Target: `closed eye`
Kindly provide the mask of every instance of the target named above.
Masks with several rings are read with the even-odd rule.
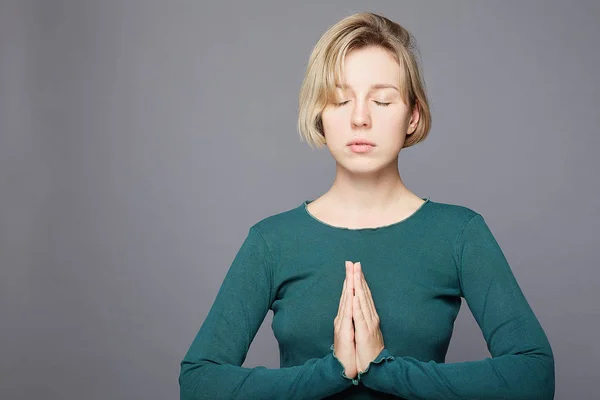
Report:
[[[387,102],[389,103],[374,101],[377,105],[385,107],[390,105],[391,103]],[[336,106],[342,106],[348,103],[349,101],[348,99],[347,101],[339,102],[340,103],[335,103]]]
[[[392,103],[386,103],[382,102],[374,101],[377,105],[382,106],[388,106]]]
[[[346,101],[334,104],[337,106],[341,106],[344,105],[349,102],[349,101],[350,100]]]

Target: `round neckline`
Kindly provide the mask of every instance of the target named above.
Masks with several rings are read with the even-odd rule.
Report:
[[[411,214],[405,218],[399,221],[389,224],[376,227],[352,228],[332,225],[325,222],[317,218],[308,210],[307,206],[315,200],[304,200],[301,206],[305,214],[320,225],[328,228],[341,231],[354,232],[361,232],[380,231],[393,228],[403,224],[414,218],[421,213],[423,209],[427,204],[431,202],[430,197],[420,197],[424,202]]]

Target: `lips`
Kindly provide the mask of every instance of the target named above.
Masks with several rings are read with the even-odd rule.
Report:
[[[374,143],[367,140],[361,139],[356,139],[348,143],[348,146],[357,145],[364,145],[375,146],[375,144]]]
[[[367,153],[371,152],[374,148],[376,146],[365,144],[352,144],[348,146],[350,150],[354,153],[359,153],[359,154],[363,153]]]

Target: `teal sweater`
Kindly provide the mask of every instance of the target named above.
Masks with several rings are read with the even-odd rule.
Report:
[[[384,227],[355,229],[331,226],[311,215],[306,207],[311,201],[304,201],[300,206],[268,217],[252,225],[229,269],[207,316],[181,363],[179,382],[181,399],[396,399],[553,399],[555,375],[553,352],[546,335],[520,288],[502,251],[481,214],[467,207],[437,202],[424,197],[425,202],[408,218]],[[333,352],[333,321],[336,316],[344,280],[346,260],[360,261],[379,316],[385,348],[356,379],[346,378],[342,365]],[[491,357],[476,361],[444,363],[462,297],[481,329]],[[272,329],[279,345],[281,368],[241,367],[251,343],[269,310],[273,311]]]

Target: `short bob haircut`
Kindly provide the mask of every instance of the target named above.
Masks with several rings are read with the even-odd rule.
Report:
[[[321,116],[324,109],[335,97],[336,85],[342,82],[342,68],[346,54],[353,50],[374,46],[378,46],[390,52],[403,71],[399,79],[402,98],[412,112],[414,106],[419,108],[420,116],[416,130],[405,138],[404,149],[424,140],[428,134],[431,124],[431,116],[419,60],[419,52],[413,35],[400,25],[380,15],[367,12],[362,12],[346,17],[331,27],[321,36],[310,56],[299,96],[299,114],[297,127],[302,141],[306,140],[311,147],[323,147],[326,142]]]

